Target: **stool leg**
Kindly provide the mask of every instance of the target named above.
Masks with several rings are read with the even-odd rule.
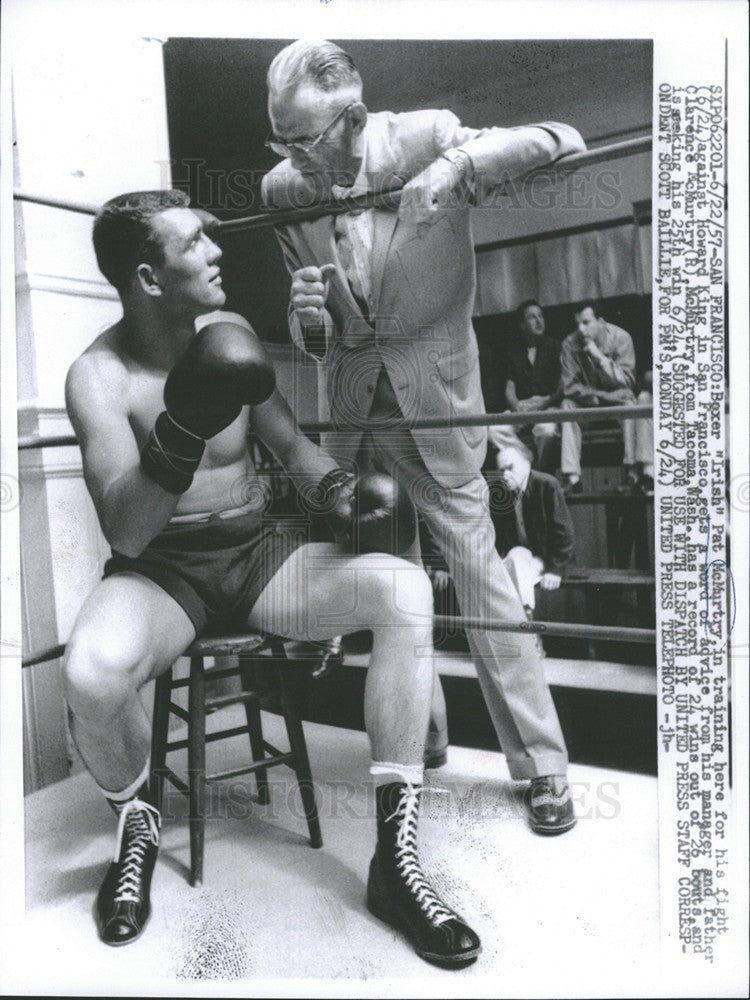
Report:
[[[190,845],[191,864],[190,885],[201,886],[203,879],[203,860],[205,824],[206,789],[205,772],[205,676],[202,656],[191,657],[189,689],[188,756]]]
[[[323,845],[314,787],[304,733],[299,716],[290,696],[284,662],[285,656],[282,646],[281,655],[274,657],[279,669],[282,708],[291,750],[294,756],[294,768],[297,778],[310,836],[310,843],[313,848],[319,848]]]
[[[172,667],[155,680],[152,728],[151,761],[150,786],[149,790],[152,804],[162,813],[164,774],[165,770],[171,697]]]
[[[263,738],[260,711],[260,705],[257,698],[244,703],[253,760],[255,762],[263,760],[266,756]],[[253,681],[252,668],[253,658],[240,656],[238,660],[242,691],[253,691],[256,686]],[[268,773],[267,768],[259,768],[255,773],[256,777],[258,797],[258,802],[265,805],[269,802]]]

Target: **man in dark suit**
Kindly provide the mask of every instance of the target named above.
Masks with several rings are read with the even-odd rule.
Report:
[[[554,477],[531,469],[531,454],[523,444],[504,444],[498,451],[495,460],[497,475],[494,502],[491,507],[496,533],[496,546],[517,589],[528,618],[532,618],[535,605],[535,588],[537,584],[544,590],[558,589],[573,555],[574,539],[572,523],[561,486]]]
[[[518,334],[507,347],[507,376],[505,391],[507,405],[511,412],[538,411],[559,406],[562,398],[560,355],[560,343],[545,333],[545,316],[537,300],[530,299],[521,303],[517,310]],[[555,445],[559,437],[558,425],[551,422],[537,422],[530,427],[518,427],[520,439],[532,438],[536,452],[536,469],[554,474],[556,464]]]

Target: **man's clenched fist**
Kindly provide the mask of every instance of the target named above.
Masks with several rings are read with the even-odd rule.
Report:
[[[319,268],[315,266],[310,266],[299,269],[293,273],[291,291],[291,302],[294,313],[302,326],[321,324],[322,320],[322,314],[328,294],[330,277],[336,269],[334,264],[330,263]]]

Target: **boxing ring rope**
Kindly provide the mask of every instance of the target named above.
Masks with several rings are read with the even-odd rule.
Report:
[[[376,428],[386,430],[404,426],[410,430],[439,429],[454,427],[509,425],[523,425],[541,422],[555,423],[568,422],[590,423],[611,420],[636,419],[652,416],[653,408],[650,404],[570,409],[552,409],[514,413],[509,412],[455,416],[448,422],[443,418],[428,418],[412,421],[377,421]],[[77,444],[77,438],[72,435],[48,436],[27,435],[18,439],[18,450],[29,450],[50,447],[73,446]],[[365,425],[337,425],[330,422],[309,422],[300,424],[300,429],[306,433],[340,432],[361,430],[365,427],[372,428],[372,420]]]
[[[219,235],[265,227],[311,220],[325,216],[374,208],[397,209],[400,197],[400,190],[368,194],[357,198],[343,199],[302,208],[264,212],[253,216],[217,222],[217,231]],[[641,137],[607,145],[583,152],[562,157],[554,162],[529,172],[523,177],[529,177],[549,172],[564,174],[614,159],[652,151],[652,141],[650,137]],[[13,196],[15,200],[91,215],[95,215],[99,207],[88,203],[56,198],[15,188]]]
[[[496,631],[588,639],[592,641],[621,641],[655,645],[656,635],[655,629],[534,621],[515,623],[447,615],[434,615],[435,627],[466,628],[484,631]],[[503,424],[526,424],[543,421],[552,422],[574,421],[589,422],[600,421],[604,418],[616,419],[646,417],[652,415],[652,407],[647,404],[628,407],[586,408],[575,410],[550,410],[508,413],[470,415],[455,418],[448,426],[481,426]],[[76,436],[31,436],[19,439],[18,450],[27,450],[78,445]],[[63,656],[65,645],[58,645],[22,661],[22,667],[28,667]],[[445,427],[448,421],[437,419],[413,422],[409,429]],[[336,430],[331,423],[301,424],[303,431]]]
[[[656,633],[654,629],[650,629],[620,626],[603,626],[557,622],[525,621],[517,623],[488,620],[461,616],[435,614],[432,619],[435,627],[459,628],[483,631],[498,631],[502,632],[587,639],[591,641],[610,641],[633,642],[643,644],[654,644],[656,640]],[[65,652],[66,644],[59,644],[22,660],[22,668],[30,667],[60,658]]]
[[[435,615],[435,626],[462,627],[479,630],[562,636],[604,641],[624,641],[655,644],[656,630],[650,629],[534,621],[511,623],[447,615]],[[287,210],[275,210],[247,217],[217,222],[216,230],[219,235],[308,220],[371,208],[398,209],[400,189]],[[455,427],[575,422],[582,423],[641,418],[652,416],[652,407],[647,405],[568,409],[455,416],[447,425]],[[550,172],[561,175],[611,160],[652,151],[651,137],[640,137],[607,145],[564,157],[527,173],[523,179]],[[53,197],[21,189],[14,189],[14,200],[94,216],[99,207],[83,202]],[[19,451],[78,445],[75,435],[44,436],[30,435],[18,439]],[[22,667],[29,667],[58,658],[64,654],[65,645],[58,645],[22,660]],[[410,430],[445,428],[447,421],[435,418],[414,421],[407,424]],[[301,424],[302,431],[317,433],[347,429],[327,422]],[[377,423],[381,429],[404,425],[404,421],[384,422]]]
[[[551,423],[574,422],[587,423],[611,420],[635,419],[652,416],[653,408],[649,403],[636,405],[572,409],[552,409],[512,413],[499,413],[475,415],[455,415],[448,422],[443,418],[426,418],[412,421],[396,420],[390,422],[384,419],[351,426],[326,422],[311,422],[300,425],[301,430],[307,433],[369,429],[373,427],[382,430],[404,427],[410,430],[443,429],[447,427],[492,426],[499,425],[524,425],[542,422]]]

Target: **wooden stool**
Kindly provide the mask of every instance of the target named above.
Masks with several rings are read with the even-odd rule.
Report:
[[[321,848],[322,840],[314,789],[303,729],[288,687],[289,664],[282,640],[260,634],[247,634],[240,636],[196,639],[184,653],[191,660],[189,678],[174,680],[172,667],[155,681],[151,769],[151,795],[155,806],[161,811],[164,777],[189,800],[189,816],[191,864],[190,885],[202,885],[207,782],[215,782],[249,773],[256,775],[258,801],[264,805],[269,799],[267,768],[287,764],[296,774],[312,847]],[[259,687],[256,668],[260,666],[278,685],[281,713],[284,717],[290,748],[286,754],[263,740],[260,699],[267,691],[267,686]],[[206,743],[241,735],[248,734],[252,761],[246,766],[215,774],[206,774]],[[236,703],[244,704],[247,724],[206,734],[206,713]],[[239,675],[242,692],[206,699],[205,681]],[[185,748],[188,756],[188,782],[177,776],[166,764],[167,753]],[[236,654],[239,663],[231,668],[205,670],[204,657]],[[188,738],[169,742],[168,735],[171,713],[188,722]],[[188,712],[172,701],[172,690],[188,687]]]

